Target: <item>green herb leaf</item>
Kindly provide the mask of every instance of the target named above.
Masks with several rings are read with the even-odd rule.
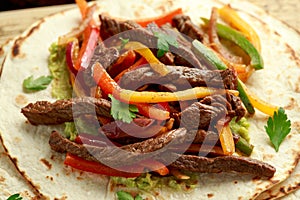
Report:
[[[129,42],[129,38],[125,39],[121,37],[118,38],[121,40],[121,47],[120,45],[119,50],[123,49],[125,45]]]
[[[135,198],[134,200],[143,200],[143,198],[138,194]]]
[[[49,85],[53,78],[52,76],[42,76],[36,79],[33,78],[33,76],[31,76],[27,78],[23,81],[23,87],[25,92],[39,91],[42,90],[46,89],[48,85]]]
[[[126,123],[130,123],[135,117],[136,119],[136,114],[134,113],[138,112],[138,108],[134,105],[129,105],[125,103],[121,102],[116,99],[111,95],[109,95],[109,99],[110,98],[112,102],[111,109],[111,113],[114,119],[119,120],[120,120]]]
[[[117,194],[117,199],[120,200],[134,200],[134,199],[130,193],[123,191],[119,191],[115,194]]]
[[[10,196],[7,200],[22,200],[22,196],[21,198],[20,194],[14,194]]]
[[[280,145],[286,136],[290,133],[291,129],[291,121],[289,120],[288,119],[284,109],[283,108],[279,108],[278,112],[274,112],[273,118],[271,117],[270,116],[267,122],[267,126],[265,126],[265,129],[276,151],[277,153]]]
[[[158,32],[153,32],[154,36],[158,38],[157,43],[158,52],[157,53],[157,57],[162,57],[165,53],[169,51],[169,45],[171,45],[178,48],[178,43],[175,37],[173,37],[173,36]]]

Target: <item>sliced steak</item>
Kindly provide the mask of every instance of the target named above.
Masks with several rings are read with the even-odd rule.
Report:
[[[152,49],[157,49],[157,37],[153,36],[153,32],[161,32],[167,34],[154,23],[149,24],[147,28],[143,28],[138,24],[132,21],[119,21],[112,18],[106,15],[101,14],[99,17],[101,25],[100,29],[101,31],[101,36],[104,40],[111,36],[118,34],[122,37],[130,40],[131,41],[137,41],[142,43],[148,47]],[[170,46],[170,51],[175,55],[175,64],[180,64],[176,60],[180,60],[182,65],[190,66],[202,69],[206,69],[206,67],[201,65],[201,64],[190,48],[186,47],[180,43],[179,44],[178,48]],[[174,32],[176,36],[179,33]]]
[[[97,114],[95,115],[111,118],[110,110],[111,108],[111,103],[104,99],[98,99],[91,97],[85,97],[83,98],[76,98],[65,100],[58,100],[53,103],[46,101],[39,101],[35,103],[29,103],[26,107],[22,108],[21,112],[28,120],[31,124],[36,125],[52,125],[61,124],[65,122],[71,122],[75,118],[81,115],[88,114]]]
[[[125,88],[132,89],[136,89],[136,85],[141,86],[147,84],[155,83],[160,84],[168,84],[170,83],[174,85],[179,89],[201,86],[205,86],[219,88],[231,89],[236,90],[237,88],[237,78],[236,74],[233,70],[229,69],[223,70],[201,70],[196,68],[192,68],[179,66],[167,66],[170,72],[166,76],[161,76],[155,72],[149,67],[144,67],[125,73],[120,81],[120,85]]]
[[[211,124],[214,127],[220,119],[225,117],[225,116],[230,118],[237,117],[236,121],[243,117],[246,113],[246,111],[242,104],[241,100],[237,97],[230,93],[226,93],[226,95],[213,95],[203,98],[200,102],[196,102],[181,112],[180,115],[181,122],[183,123],[183,126],[190,130],[195,129],[201,129],[208,130],[208,128]],[[200,120],[194,120],[198,118]]]
[[[151,156],[157,156],[165,151],[170,148],[162,148],[169,144],[175,145],[180,144],[184,141],[187,132],[185,128],[181,128],[170,131],[166,133],[153,138],[148,139],[141,142],[123,146],[118,148],[110,146],[104,147],[100,147],[85,145],[78,144],[67,139],[57,132],[53,131],[51,135],[49,140],[49,144],[52,150],[62,153],[67,152],[78,156],[87,160],[101,162],[115,166],[120,166],[125,164],[129,165],[145,159]]]
[[[196,172],[205,173],[234,172],[252,174],[252,175],[261,177],[272,178],[276,170],[273,166],[258,160],[247,157],[229,156],[225,156],[210,158],[192,155],[179,155],[172,153],[161,157],[164,158],[168,158],[169,161],[172,157],[180,157],[169,166],[179,169]]]
[[[175,27],[182,33],[193,39],[198,39],[196,40],[202,41],[204,33],[199,27],[192,23],[192,22],[189,16],[180,14],[173,17],[172,21]]]
[[[219,104],[218,106],[210,105],[205,104],[200,102],[196,102],[181,112],[180,116],[182,125],[186,128],[190,130],[199,129],[208,130],[210,124],[213,128],[217,123],[218,121],[226,116],[227,110],[226,105]]]
[[[101,63],[104,68],[106,69],[110,66],[115,62],[116,62],[120,55],[119,56],[119,51],[115,48],[114,47],[106,48],[103,44],[99,44],[95,49],[89,65],[89,69],[92,66],[97,62]]]

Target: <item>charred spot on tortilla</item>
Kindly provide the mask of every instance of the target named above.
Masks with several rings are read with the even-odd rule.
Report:
[[[0,182],[4,182],[6,180],[5,177],[1,176],[0,177]]]
[[[28,103],[28,100],[26,96],[22,94],[20,94],[16,96],[15,101],[15,102],[17,106],[23,106]]]
[[[45,158],[41,158],[40,161],[50,170],[52,168],[52,164],[46,159]]]
[[[297,53],[289,44],[285,43],[287,53],[290,55],[291,60],[294,60],[296,63],[299,68],[300,66],[300,59],[298,55],[297,54]]]
[[[15,58],[20,57],[18,58],[23,58],[27,55],[26,54],[21,52],[21,48],[23,44],[23,41],[27,39],[32,34],[36,31],[39,30],[40,26],[44,21],[44,19],[43,19],[38,22],[40,23],[38,23],[29,30],[27,31],[25,36],[21,36],[15,40],[15,41],[12,47],[12,52],[11,52],[13,57]]]

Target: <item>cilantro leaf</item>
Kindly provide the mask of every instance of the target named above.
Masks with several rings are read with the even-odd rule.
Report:
[[[276,151],[277,153],[280,145],[286,136],[290,133],[291,129],[291,121],[289,120],[288,119],[284,109],[282,108],[278,108],[280,109],[276,112],[274,112],[274,116],[269,118],[267,122],[267,126],[265,126],[265,129]]]
[[[7,200],[22,200],[22,196],[21,198],[20,194],[16,193],[18,194],[14,194],[10,196]]]
[[[121,40],[121,44],[119,48],[119,50],[122,50],[129,41],[129,38],[125,39],[121,37],[118,38]]]
[[[53,78],[52,76],[42,76],[36,79],[33,78],[33,76],[31,76],[25,79],[24,78],[23,85],[24,91],[27,92],[38,91],[46,89],[48,85],[49,85]]]
[[[116,99],[111,95],[109,95],[109,99],[110,98],[112,102],[111,109],[111,113],[114,119],[119,120],[120,120],[126,123],[130,123],[135,117],[136,119],[136,114],[134,113],[138,112],[138,108],[134,105],[127,104],[119,101]]]
[[[178,43],[175,37],[173,37],[173,36],[158,32],[153,32],[154,36],[158,38],[157,42],[157,46],[158,50],[157,53],[157,57],[162,57],[165,53],[169,51],[169,45],[171,45],[178,48]]]

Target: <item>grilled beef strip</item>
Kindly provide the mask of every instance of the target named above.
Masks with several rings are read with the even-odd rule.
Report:
[[[258,160],[247,157],[233,156],[222,156],[213,158],[209,158],[200,156],[192,155],[179,155],[175,153],[169,153],[161,157],[162,161],[168,164],[170,160],[177,158],[173,163],[168,166],[179,169],[196,172],[205,173],[235,172],[242,173],[251,174],[255,176],[266,178],[272,178],[276,170],[274,167],[268,164]]]
[[[124,74],[119,83],[121,87],[135,90],[137,85],[140,86],[153,83],[156,84],[173,84],[176,88],[181,89],[200,86],[204,86],[228,89],[237,90],[237,76],[235,72],[231,69],[221,70],[201,70],[196,68],[192,68],[179,66],[167,66],[170,72],[166,75],[162,76],[153,71],[149,66],[145,66],[128,72]]]
[[[76,98],[64,100],[58,100],[53,103],[46,101],[38,101],[35,103],[31,103],[24,107],[21,111],[31,124],[36,125],[55,125],[73,121],[75,118],[85,114],[92,114],[96,113],[96,115],[105,117],[112,118],[110,113],[111,107],[111,103],[104,99],[98,99],[91,97],[86,97],[82,98],[78,97],[80,98]]]
[[[189,16],[180,14],[173,17],[172,22],[177,29],[182,33],[193,39],[198,39],[196,40],[202,41],[204,33],[199,27],[192,23],[192,22]]]
[[[101,26],[100,27],[100,32],[101,36],[104,40],[114,35],[118,34],[122,37],[130,40],[131,41],[137,41],[142,43],[148,47],[152,49],[157,49],[157,37],[153,36],[153,31],[161,32],[166,33],[156,25],[157,24],[152,23],[145,29],[135,22],[131,21],[119,21],[112,18],[104,14],[100,14],[99,17]],[[188,48],[180,43],[177,49],[171,45],[170,47],[170,51],[175,54],[175,57],[181,57],[186,61],[182,63],[179,63],[186,66],[191,66],[202,69],[206,69],[206,67],[201,65],[201,64],[190,48]],[[175,62],[175,64],[179,64]],[[177,58],[174,59],[178,60]]]
[[[62,135],[55,131],[52,132],[49,140],[49,144],[52,150],[62,153],[68,152],[84,159],[87,160],[99,162],[100,161],[104,161],[104,164],[109,164],[115,166],[120,166],[125,164],[129,165],[145,159],[149,156],[152,156],[160,154],[170,148],[163,148],[170,143],[170,146],[181,144],[185,139],[187,132],[185,128],[180,128],[167,132],[156,137],[132,144],[126,145],[118,148],[110,146],[104,147],[99,147],[88,145],[84,145],[78,144],[67,139],[62,136]],[[150,153],[152,154],[145,154]]]
[[[180,118],[181,122],[186,129],[192,130],[199,129],[208,130],[209,125],[215,125],[221,118],[228,117],[232,118],[236,116],[238,120],[244,116],[246,112],[242,104],[240,99],[232,94],[226,92],[226,96],[217,94],[215,95],[208,96],[204,98],[199,102],[195,102],[180,113]],[[198,118],[200,120],[194,120]]]

